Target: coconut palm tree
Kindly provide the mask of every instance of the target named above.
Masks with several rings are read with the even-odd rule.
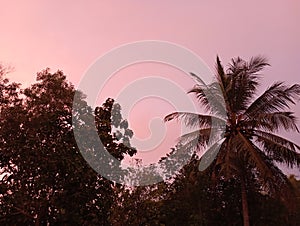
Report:
[[[291,204],[287,191],[290,187],[289,181],[283,173],[277,168],[276,163],[284,163],[291,167],[300,167],[300,146],[276,134],[282,130],[299,132],[294,113],[289,110],[291,104],[295,104],[300,95],[300,84],[288,86],[282,82],[276,82],[272,85],[261,95],[257,97],[256,92],[259,85],[260,73],[269,64],[264,57],[258,56],[252,58],[247,62],[239,58],[233,58],[226,72],[217,56],[215,81],[206,86],[197,75],[190,73],[198,82],[189,93],[195,94],[200,103],[207,110],[208,114],[203,114],[184,112],[175,112],[165,117],[165,121],[176,119],[183,120],[186,125],[198,129],[180,137],[179,144],[188,151],[206,150],[200,161],[199,168],[203,170],[212,160],[213,177],[220,179],[238,178],[240,184],[244,225],[249,226],[249,218],[247,196],[247,190],[252,186],[246,177],[250,174],[261,184],[263,191],[272,196],[280,197],[283,202]]]

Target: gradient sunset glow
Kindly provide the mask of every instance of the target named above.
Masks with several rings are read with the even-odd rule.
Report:
[[[284,81],[288,84],[300,83],[300,66],[299,62],[300,38],[300,28],[298,24],[300,20],[300,2],[296,0],[280,1],[210,1],[191,1],[187,3],[183,1],[98,1],[94,1],[8,1],[2,4],[0,11],[1,34],[0,39],[0,60],[3,64],[12,66],[15,70],[9,74],[10,80],[19,82],[26,86],[34,82],[36,73],[49,66],[53,72],[59,69],[64,71],[69,81],[76,85],[93,62],[99,57],[117,46],[132,42],[143,40],[161,40],[175,43],[190,49],[205,61],[213,71],[217,53],[225,66],[232,57],[240,56],[246,60],[253,56],[262,54],[268,58],[271,66],[265,70],[260,92],[277,80]],[[177,83],[187,91],[193,86],[193,82],[185,73],[166,65],[155,65],[150,63],[134,65],[126,68],[115,74],[113,78],[102,91],[99,97],[100,104],[108,97],[115,98],[121,89],[138,78],[156,75],[167,78]],[[162,118],[174,110],[169,104],[159,100],[148,100],[138,103],[129,116],[130,127],[134,130],[135,136],[144,139],[152,135],[148,127],[150,120],[154,117]],[[147,162],[155,162],[174,145],[179,132],[176,123],[170,123],[166,125],[165,141],[157,149],[137,155]],[[282,134],[286,137],[300,144],[299,134]],[[300,103],[293,109],[300,118]]]

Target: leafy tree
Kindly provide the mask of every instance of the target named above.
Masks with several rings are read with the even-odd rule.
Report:
[[[0,65],[0,127],[1,131],[0,136],[0,140],[1,144],[5,143],[4,137],[13,134],[13,128],[11,128],[7,130],[8,134],[4,134],[1,130],[5,127],[8,120],[8,115],[12,112],[13,114],[18,112],[20,110],[21,100],[19,97],[19,88],[20,84],[14,83],[10,83],[6,76],[10,71],[10,69]],[[3,145],[0,145],[0,160],[1,158],[0,167],[0,174],[2,170],[3,171],[10,171],[9,167],[10,165],[9,163],[10,159],[6,157],[5,158],[4,152]],[[5,166],[9,166],[7,167],[5,169]]]
[[[113,183],[97,174],[87,163],[83,158],[78,148],[73,134],[72,115],[72,107],[75,91],[73,86],[66,82],[66,77],[60,70],[53,74],[47,69],[37,74],[37,82],[30,87],[19,93],[14,91],[18,87],[14,84],[7,86],[8,80],[2,80],[1,91],[2,99],[6,104],[1,106],[1,169],[5,170],[4,175],[0,183],[1,192],[0,199],[0,219],[1,225],[99,225],[109,225],[110,210],[114,200]],[[97,107],[95,114],[84,100],[84,95],[80,93],[78,103],[82,108],[79,117],[87,117],[93,114],[100,139],[105,141],[105,146],[111,146],[111,154],[122,160],[125,154],[135,155],[136,150],[122,143],[112,131],[113,127],[110,120],[114,103],[113,99],[108,99],[101,107]],[[120,106],[114,112],[120,123],[124,123],[120,113]],[[129,141],[130,130],[126,127],[126,134],[122,135],[124,140]]]
[[[161,221],[161,210],[162,202],[167,194],[167,186],[165,182],[163,182],[163,178],[153,178],[158,176],[157,169],[155,165],[151,164],[147,167],[143,167],[142,163],[139,159],[135,159],[136,161],[132,164],[132,168],[128,168],[128,173],[125,179],[126,184],[115,188],[117,198],[112,213],[111,224],[114,225],[159,225],[163,225]],[[144,180],[148,179],[150,183],[153,180],[162,182],[155,184],[148,183],[151,185],[143,186],[133,186],[131,185]]]
[[[128,187],[124,186],[120,187],[117,191],[118,197],[113,209],[112,214],[111,221],[111,225],[121,226],[124,225],[140,226],[141,225],[149,226],[156,225],[164,225],[163,222],[161,208],[163,204],[163,200],[166,193],[166,185],[162,182],[156,185],[141,187]]]
[[[266,59],[261,57],[254,57],[248,62],[238,58],[233,59],[226,72],[217,56],[216,80],[208,85],[203,85],[200,78],[192,74],[199,82],[189,93],[195,94],[201,104],[209,111],[209,115],[184,112],[176,112],[166,116],[165,120],[182,119],[189,127],[199,127],[195,131],[182,136],[181,143],[187,150],[198,150],[209,146],[202,160],[216,152],[216,147],[220,147],[219,151],[213,164],[213,174],[214,178],[237,179],[241,189],[243,220],[245,226],[249,225],[249,209],[247,197],[252,185],[249,176],[255,178],[261,186],[262,190],[274,197],[279,197],[287,204],[292,204],[292,195],[289,196],[291,190],[291,186],[285,175],[276,167],[275,162],[286,163],[289,167],[300,166],[300,156],[297,152],[300,147],[294,143],[276,134],[280,129],[299,132],[296,123],[296,119],[293,112],[288,111],[290,104],[294,104],[300,93],[300,84],[288,86],[281,82],[276,82],[265,91],[262,95],[255,99],[255,95],[259,82],[259,72],[268,65]],[[225,129],[224,140],[221,135]],[[222,123],[227,127],[221,127]]]

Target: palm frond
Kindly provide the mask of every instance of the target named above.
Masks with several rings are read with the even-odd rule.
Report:
[[[285,163],[292,168],[295,164],[298,168],[300,165],[300,154],[296,152],[298,151],[296,150],[300,150],[300,147],[294,143],[288,140],[273,134],[267,132],[256,130],[254,131],[254,135],[256,138],[256,142],[257,142],[262,145],[263,149],[270,157],[276,161],[281,163]]]
[[[199,145],[200,146],[206,146],[209,141],[210,136],[211,132],[211,128],[205,128],[201,129],[187,133],[183,135],[178,138],[178,143],[185,144],[195,139],[198,139]]]
[[[220,127],[226,123],[226,121],[218,117],[210,115],[206,115],[194,113],[186,112],[175,112],[168,115],[164,118],[164,122],[169,121],[176,119],[181,120],[185,123],[185,125],[191,128],[198,128],[209,127],[213,126],[214,127]]]
[[[221,87],[227,87],[228,80],[228,76],[226,74],[219,58],[219,57],[218,55],[216,60],[217,62],[216,66],[217,74],[217,76],[216,74],[217,79],[219,82]]]
[[[230,102],[228,98],[228,91],[230,88],[231,80],[229,76],[224,72],[224,69],[218,56],[217,57],[217,66],[216,64],[217,73],[216,77],[223,95],[224,100],[227,113],[231,114],[232,113],[232,109],[230,107]]]
[[[293,204],[290,203],[294,195],[291,195],[292,190],[289,182],[284,174],[273,164],[272,160],[265,154],[255,145],[240,133],[237,135],[240,139],[240,141],[243,141],[239,147],[239,149],[246,151],[244,156],[247,157],[243,160],[246,161],[244,164],[248,163],[253,166],[257,169],[256,175],[256,179],[258,179],[263,187],[266,192],[267,190],[270,196],[280,198],[289,208],[293,208]]]
[[[222,129],[214,128],[203,128],[198,130],[197,130],[187,133],[183,135],[178,138],[178,143],[185,144],[191,141],[191,140],[198,139],[199,145],[198,143],[198,147],[204,147],[207,145],[211,146],[210,145],[224,138]]]
[[[270,65],[265,57],[261,56],[255,56],[257,57],[252,57],[247,65],[248,73],[253,75],[259,72],[265,68],[266,66],[270,66]]]
[[[252,165],[257,169],[257,179],[259,179],[265,190],[267,190],[271,196],[280,198],[287,206],[292,208],[292,205],[290,203],[292,196],[290,195],[292,190],[286,176],[273,164],[272,160],[265,154],[255,145],[251,141],[246,138],[240,133],[238,133],[242,145],[238,148],[241,148],[247,151],[246,159],[245,160]]]
[[[244,66],[245,66],[245,61],[240,58],[241,57],[231,58],[231,64],[230,62],[227,70],[227,74],[239,74],[239,73]]]
[[[249,118],[254,117],[255,117],[256,114],[261,113],[271,113],[275,111],[286,110],[284,109],[289,109],[289,104],[295,104],[295,99],[298,99],[300,95],[300,85],[296,84],[290,87],[288,87],[282,82],[276,82],[270,87],[259,97],[251,104],[245,112],[245,115],[249,117]]]
[[[300,146],[299,146],[291,141],[288,140],[284,138],[274,134],[263,131],[258,130],[254,130],[254,135],[258,136],[256,135],[262,136],[271,140],[277,143],[284,145],[294,151],[298,149],[299,150],[300,150]]]
[[[258,113],[254,116],[256,117],[252,117],[249,119],[245,119],[245,120],[241,122],[241,125],[247,128],[252,129],[256,128],[258,129],[262,129],[273,132],[277,131],[280,129],[284,129],[288,131],[290,130],[299,132],[296,121],[296,118],[293,112],[278,112],[266,113],[262,112],[264,113]]]
[[[228,70],[228,74],[230,78],[230,84],[229,82],[226,88],[226,91],[231,108],[233,112],[238,113],[242,111],[246,110],[253,96],[257,89],[259,77],[258,78],[257,72],[258,72],[268,65],[267,60],[264,58],[259,56],[257,57],[251,58],[250,62],[248,63],[240,58],[233,59],[231,64]]]
[[[193,73],[190,73],[193,78],[199,83],[195,85],[193,89],[192,89],[187,93],[194,93],[199,101],[205,108],[206,110],[223,118],[227,117],[226,116],[226,108],[223,95],[219,82],[214,82],[208,85],[207,85],[202,81],[203,80]]]
[[[199,168],[198,166],[199,171],[204,171],[215,159],[218,154],[219,151],[222,145],[222,142],[215,142],[214,144],[209,147],[201,157],[200,159]]]
[[[190,153],[190,154],[194,152],[199,151],[200,149],[205,147],[205,143],[209,142],[208,141],[208,139],[204,139],[208,137],[204,136],[201,136],[194,134],[195,136],[193,137],[191,133],[190,136],[185,138],[184,137],[181,143],[181,138],[180,136],[178,146],[180,146],[180,150],[186,153]]]
[[[268,178],[272,178],[272,173],[266,163],[267,157],[264,153],[260,151],[258,147],[253,144],[250,140],[245,137],[239,131],[237,134],[236,144],[234,144],[241,154],[241,152],[242,152],[251,164],[255,166],[261,173],[262,174],[264,179],[268,181]]]

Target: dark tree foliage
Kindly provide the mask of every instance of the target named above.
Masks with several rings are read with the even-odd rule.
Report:
[[[129,187],[117,184],[103,177],[91,168],[85,158],[93,159],[92,163],[111,166],[112,176],[118,175],[120,163],[126,155],[133,156],[137,151],[129,144],[134,132],[129,129],[127,121],[122,118],[121,107],[110,98],[101,106],[91,109],[85,100],[85,95],[75,91],[74,87],[66,81],[65,75],[60,71],[52,73],[47,69],[37,74],[37,82],[28,88],[21,90],[19,84],[9,82],[5,77],[8,70],[0,65],[0,225],[109,225],[124,226],[157,225],[161,226],[192,225],[242,225],[247,222],[243,216],[247,212],[250,225],[299,225],[300,207],[300,182],[293,176],[287,178],[272,162],[282,162],[292,166],[299,166],[299,146],[274,134],[280,127],[298,131],[293,112],[282,111],[299,96],[299,85],[288,87],[281,83],[275,83],[259,98],[251,102],[258,84],[257,73],[267,64],[264,58],[254,58],[248,63],[238,58],[234,60],[226,73],[217,58],[217,82],[211,84],[211,88],[219,84],[229,99],[225,97],[226,109],[229,113],[224,142],[216,159],[205,171],[199,171],[199,157],[195,153],[189,162],[175,175],[167,169],[167,165],[182,166],[187,151],[194,152],[188,144],[195,144],[192,138],[196,134],[196,148],[207,147],[212,119],[218,120],[217,114],[223,111],[218,104],[211,106],[204,94],[209,87],[196,86],[192,91],[212,114],[208,115],[181,113],[175,113],[167,116],[166,120],[177,118],[183,119],[189,127],[201,127],[193,133],[183,136],[180,143],[165,157],[160,159],[161,168],[170,179],[157,184],[141,187]],[[127,176],[123,179],[131,182],[138,181],[142,175],[153,176],[156,167],[150,167],[142,171],[128,170]],[[115,159],[110,162],[97,152],[95,142],[100,138],[103,146]],[[82,129],[82,145],[80,151],[74,133],[78,129]],[[296,204],[296,210],[292,213],[286,204],[289,199]],[[236,92],[244,95],[235,96]],[[72,121],[72,114],[77,121]],[[249,211],[245,211],[245,203]],[[241,195],[241,189],[246,196]]]
[[[240,179],[236,177],[229,180],[222,179],[214,181],[211,178],[213,171],[213,166],[209,167],[205,172],[198,171],[199,161],[198,157],[194,155],[190,162],[182,168],[178,174],[171,181],[150,186],[127,189],[122,188],[118,190],[119,197],[118,204],[113,212],[113,225],[140,225],[177,226],[186,225],[197,226],[201,225],[206,226],[225,225],[243,225],[242,206],[242,201],[240,193]],[[251,186],[247,186],[247,192],[249,199],[249,206],[251,221],[251,225],[298,225],[300,213],[298,208],[297,212],[291,215],[286,207],[280,200],[274,198],[262,191],[260,185],[254,177],[250,173],[247,177]],[[294,178],[290,178],[295,186],[295,191],[298,195],[295,198],[300,205],[299,199],[300,195],[299,182]]]
[[[177,211],[170,216],[172,218],[179,216],[180,212],[185,211],[184,217],[185,217],[184,221],[189,222],[189,225],[243,225],[242,209],[241,206],[242,201],[240,193],[240,180],[238,177],[234,177],[229,180],[221,179],[214,181],[211,178],[213,167],[208,168],[205,172],[201,172],[198,170],[199,160],[196,158],[186,166],[173,184],[175,192],[176,193],[169,197],[169,202],[174,203],[186,203],[185,208],[182,204],[177,206]],[[251,221],[253,225],[276,225],[276,221],[279,225],[286,223],[284,216],[287,216],[287,211],[280,201],[274,199],[265,193],[261,192],[261,188],[253,176],[247,175],[249,184],[247,192],[249,199],[249,204]]]
[[[111,224],[115,226],[131,225],[133,226],[148,225],[146,226],[159,225],[163,225],[161,208],[163,203],[162,201],[166,193],[166,185],[163,183],[158,183],[160,184],[150,186],[142,187],[138,187],[132,188],[122,187],[117,190],[118,196],[115,206],[114,210],[112,212]]]
[[[85,161],[79,151],[73,134],[72,117],[72,104],[75,91],[73,86],[66,82],[66,77],[60,70],[53,74],[47,69],[37,74],[37,82],[19,93],[18,86],[1,77],[1,110],[0,139],[1,143],[0,158],[0,165],[2,172],[0,184],[0,225],[109,225],[110,211],[114,198],[113,183],[97,174]],[[108,151],[121,161],[126,153],[133,155],[137,151],[121,142],[112,131],[111,110],[114,106],[114,100],[108,99],[101,107],[97,107],[95,114],[95,121],[100,139],[105,141],[105,145],[112,147]],[[92,109],[87,106],[83,94],[78,101],[82,106],[86,106],[80,116],[93,114]],[[114,112],[119,123],[125,123],[120,113],[121,109],[118,105]],[[127,134],[122,134],[124,141],[128,142],[132,131],[126,128]]]

